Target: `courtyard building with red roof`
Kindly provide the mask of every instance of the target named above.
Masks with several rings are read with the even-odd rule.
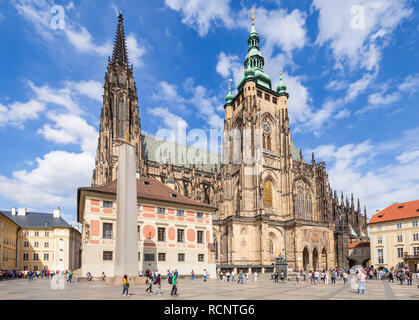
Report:
[[[371,240],[371,264],[378,268],[394,269],[406,267],[412,270],[417,270],[419,265],[419,200],[400,203],[395,203],[383,210],[375,214],[369,221],[369,232]]]

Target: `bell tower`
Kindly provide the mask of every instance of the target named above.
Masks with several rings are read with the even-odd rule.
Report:
[[[100,126],[95,168],[93,173],[92,182],[93,186],[107,184],[117,179],[118,156],[117,140],[125,140],[135,147],[137,168],[142,168],[141,131],[138,104],[137,90],[133,74],[133,67],[129,65],[122,14],[120,13],[113,51],[112,58],[108,57],[108,64],[104,84],[103,106],[100,119]]]

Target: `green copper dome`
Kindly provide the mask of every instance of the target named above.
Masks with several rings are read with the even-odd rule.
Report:
[[[271,80],[269,76],[265,74],[263,69],[264,65],[264,59],[259,49],[259,37],[255,27],[254,18],[253,16],[252,21],[251,28],[248,40],[248,44],[249,48],[244,63],[244,76],[240,82],[238,86],[238,92],[242,89],[244,84],[247,79],[255,79],[258,84],[271,90]]]
[[[278,84],[276,91],[281,95],[288,95],[288,93],[286,91],[287,88],[283,81],[282,75],[282,71],[281,73],[279,86]]]
[[[226,104],[231,104],[231,103],[234,98],[234,96],[231,92],[231,86],[229,83],[229,88],[228,93],[225,98]]]

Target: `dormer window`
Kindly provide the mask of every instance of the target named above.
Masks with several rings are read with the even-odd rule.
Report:
[[[143,184],[147,186],[151,185],[150,184],[150,182],[148,181],[143,181]]]
[[[171,193],[170,192],[170,196],[173,198],[176,198],[177,196],[177,194]]]

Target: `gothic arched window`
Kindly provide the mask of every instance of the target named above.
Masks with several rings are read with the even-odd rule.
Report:
[[[273,242],[271,239],[269,242],[269,251],[272,256],[274,253],[274,247]]]
[[[302,179],[295,181],[294,188],[294,210],[295,214],[298,219],[308,220],[312,220],[312,197],[310,188]]]
[[[122,98],[120,98],[118,104],[117,123],[118,132],[117,133],[118,138],[124,138],[125,133],[124,130],[125,111],[125,106],[124,102]]]
[[[272,185],[270,181],[268,180],[264,182],[263,187],[263,203],[265,207],[272,207],[273,203],[272,189]]]
[[[218,260],[218,243],[216,239],[214,240],[215,254],[215,260]],[[215,239],[215,234],[214,237]]]

